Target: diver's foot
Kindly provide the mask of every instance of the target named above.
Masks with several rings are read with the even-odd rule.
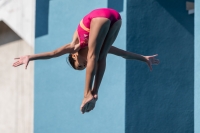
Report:
[[[85,112],[89,112],[94,109],[96,102],[98,99],[98,98],[97,94],[93,95],[93,97],[95,98],[88,103],[88,104]]]
[[[84,98],[81,105],[80,109],[83,114],[87,111],[85,110],[91,110],[87,108],[89,108],[88,104],[89,106],[89,103],[92,104],[94,103],[94,98],[92,94],[90,92],[88,95],[84,96]]]

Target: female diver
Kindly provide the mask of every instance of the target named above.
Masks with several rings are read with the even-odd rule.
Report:
[[[121,22],[121,17],[119,13],[113,9],[107,8],[99,8],[101,9],[96,9],[92,11],[88,14],[81,20],[79,25],[73,36],[72,42],[61,47],[51,52],[48,52],[31,55],[22,56],[18,58],[14,58],[17,60],[13,64],[14,67],[21,66],[19,65],[25,64],[25,68],[27,68],[29,61],[41,59],[48,59],[60,56],[69,53],[68,59],[73,68],[77,70],[82,70],[86,68],[86,75],[85,84],[84,97],[80,109],[82,113],[88,112],[92,110],[95,106],[97,100],[98,94],[98,90],[102,80],[106,66],[106,59],[108,52],[115,55],[120,56],[126,59],[134,59],[146,62],[151,71],[153,65],[159,64],[159,60],[155,58],[158,55],[145,56],[125,51],[120,49],[113,46],[112,45],[116,38],[120,29],[122,21]],[[94,79],[94,85],[92,84]]]

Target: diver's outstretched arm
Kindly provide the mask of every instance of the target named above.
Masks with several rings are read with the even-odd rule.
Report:
[[[67,44],[61,47],[54,50],[54,51],[43,53],[33,55],[29,55],[30,61],[32,60],[43,59],[48,59],[56,57],[69,53],[74,53],[78,51],[78,50],[80,50],[75,48],[78,43],[79,45],[77,31],[75,31],[73,36],[72,41],[70,44]]]
[[[29,61],[43,59],[48,59],[57,57],[67,53],[73,53],[77,51],[75,50],[74,49],[74,45],[68,44],[66,45],[65,45],[53,51],[49,52],[39,53],[40,54],[27,55],[15,58],[16,59],[14,63],[13,64],[14,67],[21,66],[19,65],[25,64],[25,68],[27,68]]]
[[[54,58],[60,56],[64,54],[70,53],[74,53],[78,51],[80,46],[78,39],[78,36],[77,31],[75,31],[73,36],[72,41],[70,44],[67,44],[59,48],[54,50],[55,51],[40,53],[31,55],[27,55],[15,58],[16,60],[13,64],[14,67],[21,66],[19,65],[25,64],[25,68],[27,68],[29,61],[35,60],[46,59]]]
[[[112,54],[122,57],[126,59],[134,59],[138,60],[143,61],[145,62],[146,60],[144,56],[142,55],[141,55],[134,53],[123,50],[113,46],[112,45],[109,51],[110,54]]]
[[[159,60],[155,58],[157,57],[155,56],[159,56],[156,54],[157,55],[145,56],[131,52],[126,51],[115,47],[113,46],[112,45],[109,51],[110,54],[112,54],[122,57],[126,59],[132,59],[139,60],[145,62],[146,62],[150,69],[151,70],[152,70],[152,66],[150,65],[155,65],[159,64]]]

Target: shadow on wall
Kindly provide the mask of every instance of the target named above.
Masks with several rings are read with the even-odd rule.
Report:
[[[108,7],[108,8],[112,8],[118,11],[118,12],[122,12],[123,10],[123,8],[124,0],[108,0],[108,5],[107,3]]]
[[[158,58],[159,58],[161,62],[158,66],[154,66],[152,72],[150,72],[146,64],[140,62],[127,60],[126,65],[126,104],[125,129],[126,133],[134,133],[132,132],[141,133],[194,133],[194,52],[194,39],[193,35],[194,21],[194,16],[189,16],[185,8],[185,1],[181,0],[172,2],[172,0],[153,0],[127,0],[127,50],[144,55],[159,54]]]
[[[194,36],[194,14],[190,15],[189,16],[186,10],[186,0],[177,0],[179,1],[171,0],[167,0],[169,1],[163,0],[156,0],[164,9],[180,23],[188,32]],[[189,0],[191,2],[195,2],[190,0]]]
[[[16,41],[21,39],[13,30],[2,21],[0,21],[0,46],[4,44],[10,43],[11,42]]]
[[[35,25],[36,23],[35,36],[36,38],[44,35],[48,34],[48,23],[49,7],[49,0],[36,0],[36,17],[35,21],[36,19]]]

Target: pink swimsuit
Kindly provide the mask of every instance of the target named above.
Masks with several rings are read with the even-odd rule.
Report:
[[[88,46],[89,35],[90,29],[90,24],[92,19],[97,17],[101,17],[108,18],[110,21],[111,19],[111,27],[116,21],[121,20],[121,17],[119,13],[113,9],[107,8],[99,8],[101,9],[96,9],[92,11],[83,18],[78,26],[77,30],[80,42],[80,47],[83,48]]]

